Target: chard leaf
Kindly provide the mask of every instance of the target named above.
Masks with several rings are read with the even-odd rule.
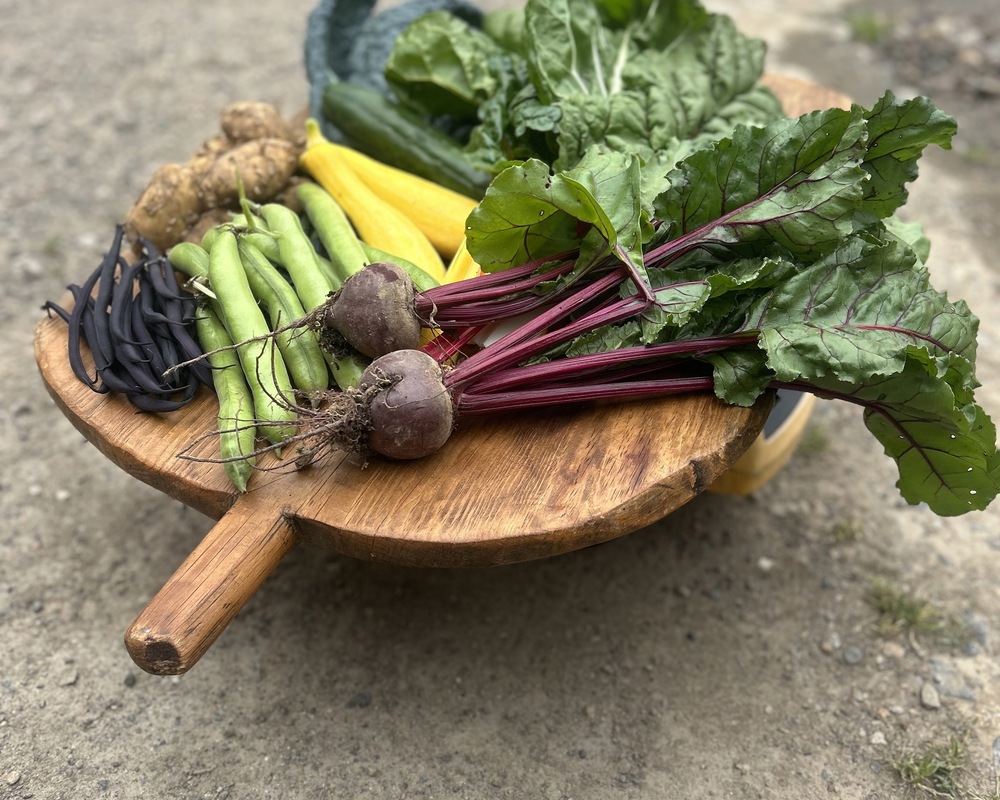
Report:
[[[496,91],[497,79],[489,67],[491,59],[503,54],[504,50],[487,34],[454,15],[443,11],[433,11],[419,18],[403,31],[397,39],[385,67],[385,79],[401,101],[428,115],[450,115],[457,118],[474,117],[476,108]]]
[[[996,429],[986,413],[978,406],[958,403],[949,386],[917,360],[911,360],[900,373],[863,384],[823,381],[822,395],[865,405],[864,423],[882,445],[886,453],[897,462],[899,473],[897,486],[905,500],[912,504],[924,502],[938,515],[951,516],[985,508],[995,497],[1000,486],[1000,458],[996,446]]]
[[[558,100],[564,116],[560,124],[560,148],[556,169],[571,167],[592,144],[602,144],[612,149],[635,153],[645,162],[655,159],[662,171],[654,184],[662,191],[662,177],[677,160],[680,142],[697,138],[699,148],[730,134],[738,121],[769,121],[782,116],[779,102],[765,89],[754,89],[763,67],[763,43],[740,34],[729,18],[712,15],[698,32],[685,37],[669,50],[642,50],[633,53],[622,69],[622,90],[612,93],[568,93]],[[736,101],[747,93],[753,93],[743,104]],[[663,156],[678,153],[668,162]]]
[[[741,406],[751,406],[767,388],[775,376],[767,367],[764,354],[756,348],[741,348],[705,355],[704,360],[713,366],[714,389],[716,396],[726,402]]]
[[[687,127],[682,97],[666,87],[655,87],[646,92],[630,91],[596,97],[582,94],[566,98],[560,102],[561,117],[559,125],[559,153],[554,169],[572,168],[589,148],[598,144],[615,151],[634,153],[644,162],[654,158],[658,152],[673,150],[680,131]],[[696,95],[696,88],[690,85],[684,90]]]
[[[927,145],[936,144],[948,150],[958,127],[954,118],[937,109],[926,97],[919,97],[899,103],[890,91],[866,115],[869,134],[868,151],[864,166],[871,176],[865,196],[865,210],[870,215],[867,222],[888,217],[906,202],[908,193],[905,185],[917,178],[917,161]]]
[[[479,206],[470,216],[467,237],[469,251],[484,270],[492,272],[580,245],[582,264],[599,251],[610,251],[644,277],[641,246],[645,231],[638,195],[639,167],[635,158],[625,154],[599,152],[594,150],[573,170],[553,174],[544,162],[531,160],[507,168],[494,179]],[[592,230],[593,235],[581,236],[580,226]]]
[[[522,54],[524,35],[524,7],[511,7],[509,8],[497,8],[485,14],[482,23],[483,31],[492,38],[506,50]]]
[[[953,303],[930,286],[927,273],[910,248],[892,237],[880,239],[867,234],[852,237],[844,246],[791,277],[768,297],[759,327],[762,345],[768,354],[768,362],[779,380],[819,380],[829,375],[841,381],[864,381],[873,376],[896,375],[921,351],[930,370],[937,363],[937,376],[952,384],[964,403],[971,398],[978,321],[963,303]]]
[[[918,222],[904,222],[895,216],[885,218],[882,222],[888,233],[911,247],[921,262],[926,263],[929,259],[931,243],[925,232],[922,224]]]
[[[525,7],[525,48],[531,79],[544,103],[552,103],[564,97],[580,94],[607,95],[621,90],[621,72],[629,52],[629,38],[620,31],[612,31],[603,24],[597,7],[588,0],[528,0]]]
[[[703,148],[723,138],[731,136],[738,125],[757,127],[762,126],[785,116],[780,100],[767,87],[755,85],[743,92],[734,96],[729,102],[722,106],[716,114],[703,122],[689,138],[691,152]]]
[[[497,87],[494,93],[480,104],[477,111],[479,123],[472,131],[465,149],[477,162],[492,166],[497,172],[510,161],[538,158],[550,164],[556,157],[549,144],[549,137],[558,132],[562,111],[558,106],[543,104],[528,77],[526,64],[520,59],[503,56],[492,59],[491,68],[497,79]]]
[[[849,111],[834,109],[807,114],[797,119],[781,119],[761,128],[738,128],[731,138],[722,140],[715,147],[692,154],[667,176],[670,188],[654,201],[654,213],[664,224],[667,240],[696,231],[700,242],[723,245],[769,238],[796,254],[813,254],[831,249],[854,227],[854,217],[862,197],[867,173],[859,166],[864,155],[865,127],[860,108]]]
[[[707,23],[711,16],[697,0],[673,0],[669,3],[658,0],[594,0],[611,27],[629,27],[636,42],[642,48],[664,49],[681,39],[699,30]]]
[[[711,95],[718,106],[723,106],[754,85],[762,73],[766,49],[763,41],[745,36],[730,17],[722,15],[712,15],[698,48],[697,62],[709,71],[711,79]]]
[[[668,82],[676,86],[694,81],[705,86],[698,92],[704,111],[692,117],[693,121],[710,117],[717,110],[754,86],[762,73],[766,47],[761,40],[748,37],[738,30],[730,17],[713,14],[704,18],[697,28],[687,30],[667,47],[647,47],[636,51],[623,69],[623,82],[626,88],[647,88]]]

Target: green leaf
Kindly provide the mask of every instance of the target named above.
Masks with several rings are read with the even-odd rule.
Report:
[[[995,426],[979,406],[959,404],[947,384],[928,372],[919,361],[910,361],[900,373],[862,385],[830,383],[825,387],[831,397],[865,404],[864,420],[867,427],[882,445],[886,453],[897,462],[899,473],[898,487],[904,499],[911,504],[925,503],[938,515],[953,516],[984,508],[996,497],[1000,483],[1000,456],[997,451]]]
[[[930,286],[927,272],[909,247],[890,236],[882,239],[866,234],[853,237],[846,245],[788,279],[768,297],[761,321],[761,340],[778,380],[804,379],[813,382],[830,375],[842,381],[858,381],[899,372],[921,351],[928,366],[937,363],[937,376],[952,383],[964,401],[971,395],[978,321],[963,303],[953,303]]]
[[[797,119],[781,119],[762,128],[738,128],[731,138],[722,140],[715,147],[692,154],[667,176],[670,188],[654,201],[654,213],[664,224],[665,238],[669,240],[699,229],[698,240],[722,245],[770,238],[793,253],[813,254],[831,248],[852,229],[867,173],[859,166],[864,153],[865,128],[860,108],[849,111],[834,109],[807,114]]]
[[[701,147],[730,134],[738,121],[769,121],[782,116],[780,105],[767,90],[754,89],[763,67],[763,43],[741,35],[727,17],[711,16],[698,32],[687,35],[670,50],[634,50],[622,69],[621,89],[613,93],[566,92],[558,101],[564,115],[560,124],[560,149],[556,169],[570,167],[592,144],[601,144],[615,150],[635,153],[645,162],[655,159],[664,176],[680,155],[667,162],[662,156],[666,151],[678,152],[680,141],[697,138]],[[743,104],[738,99],[752,93]],[[657,193],[664,188],[659,179]]]
[[[478,208],[473,211],[468,220],[467,245],[470,253],[485,272],[494,272],[578,246],[579,239],[574,218],[560,213],[548,190],[551,173],[547,165],[540,160],[532,159],[521,164],[510,166],[494,178]]]
[[[590,240],[584,248],[609,250],[637,270],[642,270],[643,221],[638,198],[638,164],[634,158],[623,154],[595,152],[573,170],[552,174],[546,164],[535,159],[507,168],[495,178],[479,206],[470,216],[467,237],[470,252],[485,271],[495,271],[581,245],[584,238],[579,231],[580,224],[594,228],[600,243]]]
[[[414,22],[398,37],[385,67],[385,76],[390,86],[400,100],[428,115],[449,115],[459,118],[474,117],[476,108],[496,91],[497,79],[489,68],[490,59],[503,54],[504,50],[490,36],[454,15],[441,11],[425,14]]]
[[[641,344],[651,344],[661,339],[662,330],[667,327],[679,327],[689,322],[695,314],[701,311],[712,295],[711,286],[707,280],[676,281],[672,279],[665,285],[657,287],[657,282],[653,280],[653,287],[656,293],[656,305],[646,310],[640,318],[641,336]]]
[[[926,263],[929,259],[931,244],[922,224],[918,222],[904,222],[894,215],[881,220],[887,232],[912,248],[921,262]]]
[[[665,49],[685,37],[691,36],[705,25],[711,16],[697,0],[672,0],[665,2],[658,0],[594,0],[610,27],[630,28],[633,37],[641,48]]]
[[[740,259],[702,268],[649,270],[649,279],[656,295],[656,304],[642,313],[640,320],[641,342],[647,344],[740,331],[745,327],[745,319],[734,312],[749,306],[751,297],[768,292],[793,266],[787,261],[762,257]],[[623,295],[634,295],[635,285],[629,281],[623,289]],[[711,302],[717,308],[706,310]],[[739,295],[745,299],[738,299],[733,295]]]
[[[597,7],[587,0],[528,0],[525,7],[525,49],[532,81],[544,103],[552,103],[564,97],[580,94],[607,95],[621,90],[621,72],[629,52],[629,38],[620,31],[613,31],[603,25]]]
[[[550,138],[558,132],[562,113],[559,107],[542,103],[528,77],[526,64],[521,59],[504,56],[493,59],[490,66],[497,79],[497,87],[494,94],[481,103],[478,109],[479,123],[472,131],[465,149],[477,162],[492,166],[497,172],[510,161],[538,158],[550,164],[556,156],[550,145]]]
[[[871,177],[864,199],[864,206],[870,221],[888,217],[907,201],[906,184],[916,179],[918,173],[917,162],[924,149],[932,143],[950,150],[951,141],[957,130],[957,124],[954,118],[937,109],[931,101],[924,97],[919,97],[899,103],[890,91],[866,115],[869,134],[868,153],[863,164]]]
[[[713,14],[704,18],[697,27],[685,30],[683,34],[666,46],[637,48],[623,69],[623,83],[626,88],[646,88],[667,82],[677,85],[695,81],[706,86],[699,92],[701,102],[708,111],[699,115],[705,119],[741,94],[750,90],[757,82],[764,68],[765,46],[761,40],[747,36],[738,29],[730,17]]]
[[[713,366],[713,374],[716,396],[728,403],[745,407],[752,405],[767,388],[773,379],[773,374],[766,365],[764,354],[755,348],[742,348],[707,355],[703,359]]]
[[[492,38],[506,50],[522,54],[524,35],[524,7],[519,7],[494,9],[483,16],[483,31]]]
[[[603,327],[574,339],[563,347],[555,350],[547,355],[551,357],[560,356],[573,356],[615,351],[623,348],[637,345],[641,343],[641,331],[638,323],[631,320],[621,325]]]

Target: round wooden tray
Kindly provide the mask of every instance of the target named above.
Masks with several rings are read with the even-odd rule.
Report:
[[[709,487],[755,440],[771,407],[769,396],[750,409],[732,407],[702,395],[467,421],[440,452],[417,462],[374,461],[365,468],[341,452],[299,472],[270,458],[252,479],[248,494],[235,494],[220,465],[179,459],[178,454],[215,427],[215,396],[203,389],[190,405],[169,415],[139,414],[118,396],[94,394],[73,376],[67,358],[67,328],[61,320],[46,317],[36,328],[35,355],[45,386],[63,413],[101,452],[129,474],[219,521],[128,629],[125,639],[131,657],[142,668],[157,675],[187,672],[300,538],[352,557],[406,565],[448,567],[495,565],[551,556],[616,538],[658,520]],[[768,78],[791,114],[845,103],[843,96],[797,80]],[[210,438],[195,446],[192,455],[214,457],[216,444]]]

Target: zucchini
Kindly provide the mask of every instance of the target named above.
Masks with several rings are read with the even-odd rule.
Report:
[[[400,106],[375,90],[354,83],[331,81],[323,92],[323,112],[328,121],[337,128],[354,148],[380,161],[429,180],[477,200],[481,199],[493,175],[473,165],[459,144],[435,128],[418,115]]]

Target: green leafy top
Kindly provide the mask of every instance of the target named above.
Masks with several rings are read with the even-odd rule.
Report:
[[[728,17],[707,13],[696,0],[622,2],[618,0],[528,0],[524,7],[487,15],[481,29],[449,13],[431,13],[417,20],[398,37],[384,72],[397,98],[429,117],[447,113],[473,126],[467,149],[480,162],[499,171],[508,164],[537,157],[557,171],[574,169],[593,147],[636,156],[645,174],[647,202],[663,187],[657,185],[674,162],[693,147],[723,137],[737,124],[763,122],[781,116],[780,106],[772,94],[758,85],[764,58],[764,43],[742,35]]]
[[[900,101],[888,92],[870,108],[826,109],[792,119],[781,114],[772,96],[757,84],[764,58],[761,43],[740,35],[728,19],[705,11],[695,0],[529,0],[522,10],[510,11],[476,31],[438,17],[420,20],[403,33],[386,71],[399,97],[430,114],[454,102],[475,126],[466,148],[498,172],[479,207],[469,218],[468,249],[491,272],[579,247],[578,271],[611,256],[627,265],[631,278],[622,293],[650,298],[641,316],[587,333],[549,353],[549,358],[660,345],[709,365],[717,394],[731,403],[752,404],[768,387],[794,387],[863,406],[865,424],[899,466],[901,495],[947,516],[987,507],[1000,490],[1000,462],[993,423],[974,400],[977,320],[964,302],[953,302],[931,287],[926,266],[928,243],[919,226],[896,220],[926,146],[949,148],[957,124],[925,98]]]

